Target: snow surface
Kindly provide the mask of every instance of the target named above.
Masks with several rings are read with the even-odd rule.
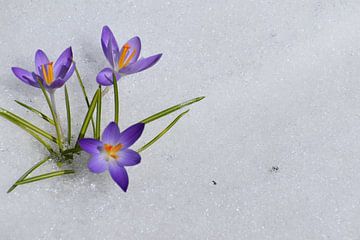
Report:
[[[160,62],[150,70],[128,77],[121,84],[121,127],[123,128],[164,108],[194,97],[206,95],[206,99],[190,107],[191,111],[165,137],[142,154],[142,164],[129,168],[130,184],[128,193],[123,193],[112,181],[108,174],[97,175],[89,173],[85,167],[87,155],[83,154],[76,162],[77,175],[62,177],[19,187],[10,194],[5,194],[8,187],[27,169],[46,155],[45,150],[28,135],[4,120],[0,120],[0,239],[255,239],[360,239],[360,2],[339,0],[299,1],[258,0],[254,1],[227,0],[171,1],[0,1],[0,105],[15,112],[50,130],[49,126],[14,103],[15,99],[28,103],[49,113],[39,90],[24,85],[11,74],[10,66],[19,66],[32,70],[35,49],[43,48],[53,60],[70,44],[90,95],[96,90],[95,76],[107,63],[103,55],[99,41],[102,25],[109,25],[120,43],[137,34],[142,38],[142,56],[160,52],[164,54]],[[69,82],[70,96],[77,130],[86,110],[78,83],[74,76]],[[138,146],[150,139],[177,115],[172,116],[147,126],[146,131]],[[112,93],[104,99],[104,119],[109,122],[113,116]],[[65,123],[63,90],[58,90],[56,96]],[[45,166],[40,172],[57,169],[52,163]]]

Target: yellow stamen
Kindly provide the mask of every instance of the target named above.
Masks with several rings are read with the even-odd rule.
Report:
[[[53,68],[53,64],[51,61],[46,67],[45,63],[44,65],[41,65],[41,69],[43,74],[43,76],[45,79],[46,84],[49,85],[53,82],[54,78]]]
[[[50,80],[52,83],[54,79],[53,64],[54,63],[50,63],[48,66],[48,71]]]
[[[45,79],[46,83],[48,83],[47,74],[45,69],[45,65],[43,65],[41,66],[43,75]]]
[[[104,148],[106,152],[110,152],[112,148],[112,145],[108,144],[106,144],[105,143]]]
[[[126,55],[130,48],[130,45],[126,44],[125,44],[122,49],[123,50],[121,55],[119,59],[118,65],[119,69],[123,68],[124,67],[124,63]]]
[[[122,144],[118,144],[118,145],[112,147],[112,151],[113,151],[117,152],[122,149],[123,145]]]
[[[129,64],[131,60],[134,56],[136,52],[136,49],[134,49],[130,56],[128,58],[123,66],[124,67],[128,66],[128,64]]]
[[[104,150],[105,150],[108,156],[114,159],[117,159],[118,158],[118,154],[116,153],[121,150],[123,146],[122,144],[118,144],[114,146],[109,144],[105,144],[104,146]]]

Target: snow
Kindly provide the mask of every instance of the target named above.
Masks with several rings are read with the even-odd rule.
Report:
[[[86,153],[75,161],[76,176],[66,176],[18,187],[10,195],[5,192],[21,174],[46,155],[46,151],[26,133],[4,120],[0,119],[0,239],[260,239],[360,239],[360,113],[360,21],[358,1],[327,0],[309,1],[242,1],[234,0],[212,1],[129,1],[1,1],[0,13],[0,105],[26,118],[50,131],[50,126],[17,105],[13,100],[20,100],[48,113],[48,109],[39,90],[24,85],[12,75],[10,69],[13,65],[32,70],[35,50],[41,48],[54,60],[67,46],[72,46],[78,67],[90,96],[97,88],[95,76],[107,63],[101,49],[100,36],[102,25],[109,25],[120,43],[138,34],[142,40],[142,56],[148,56],[160,52],[164,54],[159,63],[147,71],[128,77],[120,83],[121,103],[121,129],[164,108],[204,94],[206,99],[189,107],[191,111],[162,139],[142,154],[142,164],[129,169],[130,185],[127,193],[123,193],[112,181],[108,174],[92,174],[86,170]],[[87,109],[78,84],[74,76],[68,84],[76,131]],[[172,116],[148,125],[138,146],[152,138],[177,115]],[[112,94],[108,94],[103,101],[104,125],[113,118]],[[66,120],[64,98],[62,89],[55,93],[63,124]],[[56,169],[55,163],[48,163],[40,172]]]

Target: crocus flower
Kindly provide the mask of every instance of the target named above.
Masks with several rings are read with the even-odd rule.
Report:
[[[62,87],[65,83],[71,76],[73,74],[75,65],[73,62],[73,55],[71,47],[65,49],[55,62],[55,63],[49,61],[49,60],[45,53],[40,49],[36,51],[35,58],[35,72],[30,72],[18,67],[12,67],[12,70],[16,77],[25,83],[38,88],[40,87],[38,80],[40,80],[44,87],[49,91],[53,91],[58,88]]]
[[[97,76],[97,82],[102,85],[108,86],[113,84],[113,73],[115,74],[117,81],[122,76],[131,74],[139,72],[149,68],[155,64],[161,58],[162,54],[158,54],[145,58],[139,58],[141,46],[140,38],[136,36],[127,41],[122,47],[123,48],[119,49],[117,42],[112,32],[108,26],[104,26],[102,30],[101,43],[104,54],[111,66],[111,68],[104,68]]]
[[[80,147],[91,155],[88,165],[89,170],[95,173],[101,173],[107,170],[109,170],[112,179],[120,186],[123,191],[127,191],[129,181],[125,166],[131,166],[139,164],[141,160],[141,156],[135,151],[128,148],[134,144],[141,135],[144,129],[144,123],[138,123],[131,126],[122,132],[121,133],[118,126],[115,122],[111,122],[104,130],[101,141],[90,138],[81,139],[79,142]]]

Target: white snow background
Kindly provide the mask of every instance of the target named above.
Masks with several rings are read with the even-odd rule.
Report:
[[[14,103],[17,99],[49,113],[41,92],[24,84],[14,77],[10,69],[14,65],[32,70],[35,50],[42,48],[53,61],[67,46],[72,46],[77,65],[90,96],[96,89],[95,75],[108,65],[102,52],[100,38],[102,25],[109,25],[120,44],[137,34],[142,38],[142,57],[161,52],[163,56],[157,65],[146,71],[127,77],[120,82],[121,106],[120,124],[122,129],[162,109],[195,97],[205,95],[206,99],[189,107],[191,111],[162,139],[142,154],[142,164],[128,168],[130,183],[127,194],[121,191],[106,173],[99,175],[90,173],[86,168],[87,155],[83,154],[77,161],[78,174],[20,186],[8,195],[6,191],[21,174],[46,155],[46,151],[31,136],[0,118],[0,240],[27,239],[220,239],[360,239],[360,2],[339,0],[287,1],[266,0],[248,1],[233,0],[165,1],[20,1],[0,0],[0,105],[26,118],[50,131],[50,126]],[[75,74],[68,83],[72,105],[74,127],[77,131],[87,109]],[[143,136],[136,147],[151,139],[175,117],[176,113],[157,122],[147,125]],[[103,99],[103,128],[113,117],[113,97],[111,93]],[[66,124],[63,88],[55,92],[62,120]],[[36,173],[57,169],[54,163],[49,163]]]

